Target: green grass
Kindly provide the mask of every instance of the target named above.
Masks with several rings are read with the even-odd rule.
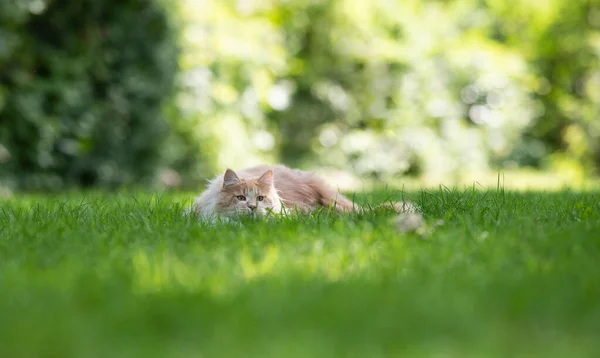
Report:
[[[600,199],[597,193],[564,192],[548,194],[440,190],[405,194],[421,206],[431,229],[425,236],[398,233],[389,213],[372,210],[362,214],[337,217],[324,214],[267,222],[245,222],[243,227],[220,225],[208,228],[180,215],[191,197],[180,193],[153,197],[143,193],[38,195],[21,196],[0,203],[0,358],[75,357],[385,357],[389,356],[436,357],[600,357]],[[377,203],[388,198],[386,192],[359,196],[359,201]],[[444,225],[431,225],[441,218]]]

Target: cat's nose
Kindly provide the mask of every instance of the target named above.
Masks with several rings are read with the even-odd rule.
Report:
[[[250,208],[253,212],[256,208],[256,205],[248,204],[248,208]]]

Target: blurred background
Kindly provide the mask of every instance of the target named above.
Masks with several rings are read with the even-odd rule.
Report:
[[[262,162],[279,162],[302,168],[319,168],[349,185],[357,179],[388,183],[413,177],[425,183],[477,180],[501,172],[551,173],[572,184],[598,174],[600,159],[600,0],[371,0],[1,0],[0,5],[0,186],[5,190],[60,190],[73,187],[168,186],[192,188],[226,167],[238,168]]]

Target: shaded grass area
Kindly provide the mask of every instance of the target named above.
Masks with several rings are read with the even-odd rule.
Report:
[[[0,203],[0,357],[334,357],[382,357],[392,355],[462,357],[534,356],[539,357],[583,357],[600,355],[600,344],[596,340],[600,327],[600,194],[592,192],[524,193],[466,190],[443,190],[402,193],[375,192],[356,196],[365,206],[403,197],[418,203],[430,225],[441,219],[445,222],[424,236],[397,232],[390,212],[380,209],[339,217],[323,212],[312,217],[293,217],[271,222],[245,222],[243,227],[228,225],[204,226],[181,214],[193,194],[176,192],[157,196],[140,193],[76,193],[53,196],[29,195]]]

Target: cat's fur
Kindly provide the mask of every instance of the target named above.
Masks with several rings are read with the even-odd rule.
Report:
[[[273,166],[261,165],[234,172],[228,168],[224,175],[219,175],[211,181],[205,191],[195,199],[192,208],[193,212],[203,217],[232,217],[238,215],[264,215],[268,213],[295,212],[307,213],[318,209],[322,207],[329,208],[338,212],[349,212],[357,208],[354,203],[327,185],[318,177],[312,173],[290,168],[280,165]],[[398,211],[414,211],[414,207],[407,203],[398,203],[393,207]]]

